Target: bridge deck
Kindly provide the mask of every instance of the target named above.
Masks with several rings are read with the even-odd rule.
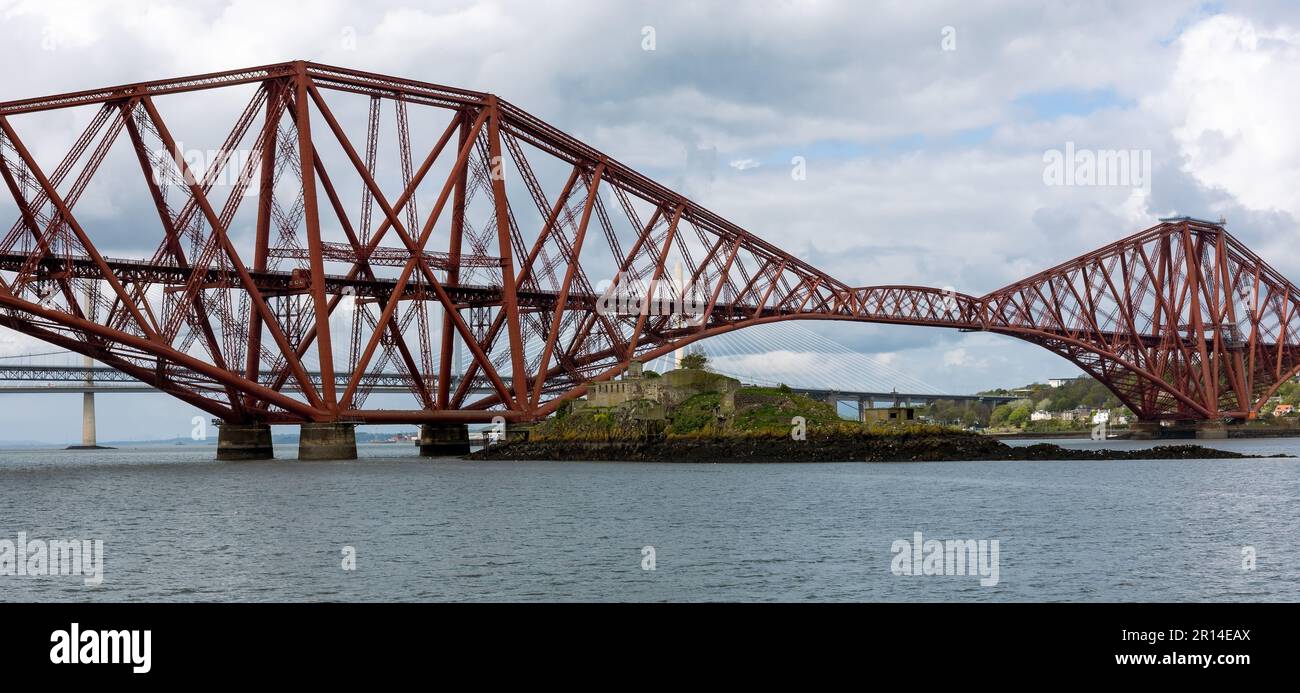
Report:
[[[135,393],[158,392],[156,389],[112,368],[96,366],[28,366],[0,365],[0,382],[45,383],[26,385],[0,385],[0,394],[94,393]],[[937,401],[968,401],[1000,403],[1016,400],[1016,396],[975,394],[971,395],[957,395],[938,393],[908,393],[871,391],[832,390],[791,387],[792,391],[822,400],[833,398],[843,401],[899,402],[906,403],[931,403]],[[411,388],[408,375],[397,372],[370,373],[374,384],[370,391],[390,393],[411,393]],[[485,381],[470,386],[476,391],[489,392],[491,387]],[[352,374],[341,372],[334,374],[338,383],[346,383]],[[321,375],[319,371],[308,371],[314,383],[319,383]],[[296,392],[296,387],[290,382],[282,389]],[[458,375],[451,381],[458,386],[461,379]]]

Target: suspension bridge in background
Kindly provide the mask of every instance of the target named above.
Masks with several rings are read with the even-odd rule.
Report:
[[[1253,419],[1280,385],[1300,371],[1300,295],[1290,282],[1215,222],[1176,217],[982,296],[923,286],[847,284],[493,94],[299,61],[0,103],[0,170],[16,221],[0,238],[0,325],[110,367],[220,419],[219,455],[270,455],[270,425],[299,425],[301,458],[355,457],[355,424],[418,423],[430,445],[463,438],[465,424],[499,419],[517,427],[544,418],[597,382],[616,378],[630,367],[741,329],[787,321],[827,320],[911,325],[992,332],[1033,343],[1065,358],[1109,388],[1148,427],[1167,420],[1196,423],[1214,435],[1226,422]],[[366,403],[387,373],[401,373],[412,403],[395,408]],[[54,130],[67,133],[60,157],[52,159]],[[208,142],[211,157],[191,156],[195,142]],[[464,353],[464,371],[453,377],[453,353]]]
[[[861,419],[866,409],[882,406],[924,407],[939,401],[974,402],[995,405],[1016,400],[1017,396],[989,394],[951,394],[878,359],[859,353],[795,323],[779,323],[757,335],[751,333],[730,333],[700,343],[694,350],[709,356],[710,370],[736,379],[746,386],[787,386],[791,391],[836,405],[842,413]],[[157,393],[157,389],[113,368],[86,363],[85,356],[62,350],[0,356],[0,394],[83,394],[83,419],[81,448],[96,446],[94,394],[130,394]],[[404,373],[394,371],[370,374],[372,393],[410,395],[410,386]],[[663,372],[679,366],[671,354],[645,364],[647,369]],[[463,363],[453,363],[451,387],[459,386]],[[340,387],[347,382],[348,374],[336,371],[335,376]],[[319,386],[320,370],[308,370],[313,383]],[[795,357],[796,364],[783,365],[778,362],[784,357]],[[808,361],[819,365],[807,368]],[[285,391],[294,391],[290,382]],[[479,392],[489,392],[480,385]]]

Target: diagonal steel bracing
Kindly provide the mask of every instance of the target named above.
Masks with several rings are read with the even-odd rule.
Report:
[[[1001,333],[1048,348],[1106,384],[1141,420],[1253,418],[1282,383],[1300,372],[1300,296],[1294,286],[1216,223],[1174,218],[981,297],[915,285],[851,287],[494,95],[308,62],[295,62],[0,103],[0,173],[18,214],[0,243],[0,324],[105,362],[226,421],[415,423],[537,419],[585,392],[589,382],[618,377],[634,359],[650,359],[733,329],[786,320],[830,320],[919,325]],[[172,133],[187,131],[185,120],[165,121],[157,104],[200,92],[229,93],[234,123],[207,165],[194,166]],[[129,220],[147,254],[122,249],[94,223],[77,217],[76,202],[99,179],[136,175],[142,203]],[[46,174],[20,134],[48,112],[79,108],[94,112],[61,159]],[[367,397],[381,378],[408,381],[412,403],[369,407]],[[126,148],[133,171],[108,164],[116,147]],[[392,113],[391,132],[382,126],[381,114]]]

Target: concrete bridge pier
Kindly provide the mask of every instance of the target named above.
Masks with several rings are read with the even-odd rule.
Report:
[[[1227,424],[1219,420],[1207,420],[1205,421],[1198,421],[1195,425],[1195,438],[1200,439],[1224,439],[1228,438]]]
[[[99,447],[99,443],[96,439],[95,434],[95,393],[82,393],[82,447]]]
[[[87,372],[85,383],[88,389],[83,392],[82,433],[81,444],[67,446],[68,450],[87,449],[103,449],[97,442],[97,432],[95,402],[95,393],[88,388],[93,387],[93,378],[89,371],[95,365],[91,357],[85,357],[83,362]]]
[[[417,443],[419,447],[419,453],[421,457],[444,457],[464,455],[470,453],[470,447],[468,426],[463,424],[423,424],[420,428],[420,433]]]
[[[82,447],[90,449],[98,448],[97,439],[94,392],[88,390],[83,393],[83,416]],[[83,354],[83,365],[88,370],[85,382],[88,387],[93,386],[93,377],[90,369],[94,367],[94,360],[89,356]],[[93,298],[88,290],[85,297],[85,309],[88,314],[93,310]]]
[[[83,395],[83,416],[82,447],[91,448],[97,447],[97,439],[95,409],[94,392],[85,392]]]
[[[875,420],[873,412],[876,408],[876,403],[873,397],[859,398],[858,402],[857,421],[861,423],[867,423]]]
[[[257,423],[251,424],[239,424],[223,422],[218,425],[217,460],[239,461],[252,460],[265,460],[274,459],[270,425]]]
[[[1174,439],[1186,439],[1191,438],[1207,440],[1225,439],[1229,437],[1229,424],[1219,420],[1181,420],[1176,422],[1171,426],[1162,426],[1160,422],[1150,421],[1143,421],[1133,422],[1129,424],[1130,433],[1129,438],[1135,440]]]
[[[351,423],[305,423],[300,425],[298,459],[305,461],[328,460],[352,460],[357,458],[355,424]]]
[[[535,424],[531,422],[518,422],[514,423],[508,422],[505,429],[504,441],[525,441],[529,440],[531,431]]]
[[[1151,440],[1161,438],[1161,424],[1157,421],[1133,421],[1129,423],[1130,434],[1129,438],[1135,440]]]

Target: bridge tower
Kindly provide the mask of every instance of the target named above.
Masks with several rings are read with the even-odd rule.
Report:
[[[83,393],[82,402],[82,433],[80,445],[71,445],[67,449],[101,449],[97,442],[97,430],[95,404],[93,372],[94,360],[88,355],[83,355],[82,363],[86,371],[85,382],[86,389]],[[95,301],[91,284],[89,282],[84,293],[84,313],[88,315],[94,314]]]

